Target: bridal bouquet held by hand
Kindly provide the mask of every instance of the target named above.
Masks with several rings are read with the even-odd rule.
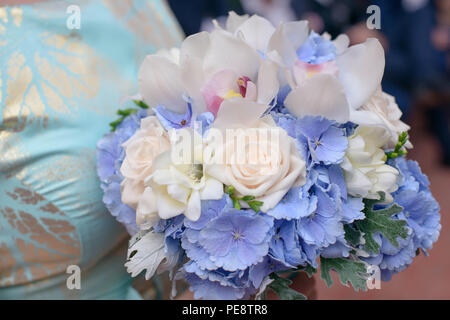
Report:
[[[367,281],[377,273],[384,282],[406,268],[421,251],[425,256],[438,237],[441,229],[439,207],[429,190],[429,182],[417,163],[405,158],[408,148],[413,148],[408,138],[409,127],[400,120],[401,113],[393,97],[382,91],[381,84],[385,63],[383,48],[375,38],[350,47],[348,37],[342,34],[333,40],[327,33],[320,35],[310,31],[306,21],[282,23],[276,27],[260,16],[239,16],[231,12],[225,26],[218,26],[211,33],[203,32],[187,37],[180,47],[147,56],[139,70],[139,94],[135,97],[136,108],[117,111],[121,118],[111,124],[113,130],[98,141],[98,170],[106,207],[127,229],[132,236],[125,266],[133,277],[144,271],[147,280],[157,272],[168,270],[173,281],[184,279],[197,299],[236,299],[263,298],[267,289],[274,290],[281,299],[305,299],[302,294],[290,288],[287,273],[306,272],[311,276],[320,268],[320,275],[329,287],[332,283],[330,272],[334,270],[343,284],[351,284],[355,290],[367,290]]]

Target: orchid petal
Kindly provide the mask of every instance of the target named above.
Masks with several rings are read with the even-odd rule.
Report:
[[[257,103],[265,104],[269,104],[276,96],[279,90],[279,84],[277,76],[278,71],[275,63],[266,60],[262,62],[259,72],[258,77]]]
[[[222,102],[221,108],[220,108],[215,121],[212,126],[219,129],[238,127],[242,128],[250,127],[259,119],[268,108],[268,106],[251,101],[247,99],[239,98],[231,98]]]
[[[185,111],[185,102],[182,96],[184,86],[181,77],[181,73],[178,65],[168,60],[167,58],[155,55],[148,55],[145,59],[140,68],[138,76],[138,81],[139,91],[142,96],[144,101],[151,107],[155,107],[158,105],[163,105],[169,110],[182,113]]]
[[[338,56],[336,60],[339,70],[339,78],[343,86],[350,105],[354,109],[358,109],[375,93],[381,82],[384,70],[385,62],[384,52],[383,48],[378,40],[373,38],[369,38],[364,43],[353,46],[349,48],[342,54]]]
[[[266,19],[256,15],[254,15],[248,19],[244,22],[236,29],[235,33],[242,36],[244,41],[250,45],[253,48],[263,53],[266,52],[267,47],[270,39],[276,28]]]
[[[241,76],[246,76],[251,79],[255,79],[259,68],[259,56],[257,52],[241,40],[237,39],[223,31],[217,30],[211,33],[210,37],[211,45],[204,59],[204,68],[205,74],[214,74],[222,70],[232,70],[237,74]]]
[[[298,117],[309,115],[323,116],[331,120],[335,120],[342,123],[347,122],[349,118],[349,107],[343,88],[336,77],[328,74],[317,74],[307,80],[300,86],[292,90],[285,99],[285,104],[289,111]]]

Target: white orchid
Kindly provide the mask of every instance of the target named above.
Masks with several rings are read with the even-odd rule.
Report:
[[[377,39],[369,39],[364,43],[349,47],[349,39],[344,33],[331,42],[328,34],[316,35],[309,30],[307,21],[299,21],[282,23],[276,28],[267,20],[255,15],[251,17],[238,15],[231,13],[227,22],[227,30],[243,40],[266,59],[275,62],[283,72],[278,72],[278,79],[281,86],[288,83],[292,90],[284,100],[285,105],[295,116],[318,115],[341,122],[351,121],[358,124],[377,126],[383,125],[373,112],[373,110],[361,109],[375,93],[380,85],[384,70],[385,61],[383,48]],[[310,36],[316,36],[324,42],[331,43],[335,56],[325,61],[310,63],[301,60],[302,57],[298,50],[308,41]]]
[[[228,98],[238,96],[265,104],[270,103],[277,93],[279,88],[277,77],[277,67],[272,61],[263,59],[254,48],[240,38],[225,30],[217,29],[210,33],[202,32],[188,37],[183,41],[179,53],[179,60],[174,59],[175,53],[164,52],[146,57],[139,71],[139,91],[144,101],[152,107],[162,105],[172,111],[183,113],[187,107],[183,96],[188,95],[193,103],[193,109],[196,114],[207,111],[216,114],[222,102]]]

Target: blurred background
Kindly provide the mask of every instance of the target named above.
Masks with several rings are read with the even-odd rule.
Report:
[[[450,238],[448,213],[450,212],[450,89],[449,79],[450,55],[450,0],[385,0],[375,1],[351,0],[169,0],[170,5],[186,35],[213,28],[212,19],[216,19],[222,25],[230,9],[239,14],[257,14],[266,18],[276,25],[281,21],[289,21],[303,19],[308,20],[311,28],[318,33],[327,32],[334,38],[341,33],[346,33],[353,44],[362,42],[369,37],[377,37],[384,47],[386,54],[386,66],[383,81],[383,90],[395,96],[398,104],[403,112],[403,120],[413,128],[410,133],[414,149],[409,152],[408,157],[419,161],[422,169],[430,178],[432,192],[441,206],[442,226],[440,239],[431,251],[429,257],[418,256],[408,269],[394,276],[390,282],[382,282],[380,290],[373,290],[363,293],[356,293],[352,289],[338,284],[338,278],[334,277],[335,283],[332,288],[327,288],[322,280],[316,275],[317,299],[450,299]],[[380,29],[369,30],[365,22],[373,14],[365,12],[370,5],[377,5],[380,9]]]

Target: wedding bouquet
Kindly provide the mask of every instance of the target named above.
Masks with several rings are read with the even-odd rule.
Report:
[[[260,16],[239,16],[231,12],[224,28],[218,25],[211,33],[203,32],[187,37],[178,49],[164,50],[146,57],[139,71],[139,94],[134,97],[137,107],[118,111],[120,119],[111,124],[113,130],[98,142],[98,172],[104,192],[103,201],[113,216],[124,225],[132,236],[125,265],[133,277],[145,270],[147,280],[157,272],[168,270],[173,280],[185,279],[198,299],[242,299],[263,297],[268,288],[277,292],[281,299],[303,299],[303,295],[291,289],[286,273],[307,272],[309,276],[318,271],[329,287],[332,283],[331,270],[336,271],[342,283],[364,291],[377,272],[383,281],[405,269],[421,251],[426,254],[438,238],[441,226],[438,204],[430,193],[428,180],[416,162],[404,159],[408,148],[412,147],[407,134],[409,127],[400,120],[401,113],[393,97],[381,90],[381,82],[385,65],[383,48],[375,38],[349,48],[349,38],[343,34],[332,40],[327,33],[320,35],[309,30],[306,21],[282,23],[277,28]]]

